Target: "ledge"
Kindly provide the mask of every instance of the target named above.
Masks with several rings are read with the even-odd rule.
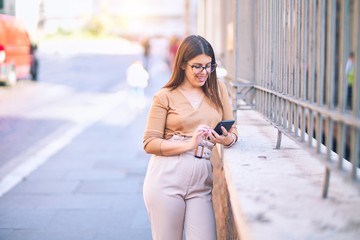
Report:
[[[258,240],[267,239],[357,239],[360,235],[360,194],[356,189],[350,186],[337,175],[332,173],[330,180],[329,197],[325,199],[321,198],[325,168],[319,160],[313,157],[297,143],[283,135],[280,150],[275,149],[277,134],[277,130],[272,126],[257,112],[253,110],[238,111],[238,123],[239,141],[231,149],[224,149],[223,157],[224,173],[228,187],[231,205],[238,236],[242,239],[254,239]]]

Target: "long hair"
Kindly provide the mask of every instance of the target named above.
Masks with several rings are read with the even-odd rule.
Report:
[[[192,59],[199,55],[204,54],[211,57],[211,64],[216,64],[215,54],[211,45],[206,39],[200,36],[196,35],[190,35],[183,40],[180,45],[177,51],[175,56],[173,70],[170,79],[164,87],[167,88],[174,89],[181,85],[185,78],[185,70],[181,67]],[[202,87],[204,94],[215,104],[216,108],[223,110],[221,100],[219,94],[217,78],[216,69],[211,73],[209,73],[209,78]]]

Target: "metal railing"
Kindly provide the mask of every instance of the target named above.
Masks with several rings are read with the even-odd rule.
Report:
[[[330,172],[341,174],[346,179],[360,189],[359,179],[360,137],[360,84],[359,75],[360,63],[359,59],[360,49],[359,43],[360,35],[360,3],[356,0],[287,0],[281,1],[253,1],[256,10],[253,14],[254,20],[249,27],[255,30],[255,44],[251,47],[255,48],[254,69],[254,79],[247,86],[253,90],[255,98],[250,101],[242,96],[240,89],[245,88],[244,81],[235,81],[235,87],[237,94],[236,102],[242,100],[253,106],[267,118],[279,131],[277,143],[277,149],[281,144],[281,135],[285,134],[300,143],[308,150],[318,157],[325,165],[325,178],[323,192],[323,197],[327,196],[328,192]],[[352,61],[353,67],[353,72],[349,73],[347,68],[349,52],[355,53]],[[353,80],[349,81],[352,73]]]

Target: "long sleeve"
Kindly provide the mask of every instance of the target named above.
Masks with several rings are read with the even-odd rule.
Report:
[[[154,96],[152,104],[150,108],[147,123],[143,141],[144,150],[148,153],[156,154],[157,155],[161,155],[160,147],[161,143],[164,139],[164,130],[165,128],[168,109],[168,104],[169,106],[168,100],[164,94],[158,94]]]
[[[234,119],[233,115],[233,111],[231,106],[227,89],[224,83],[219,82],[219,92],[223,105],[223,112],[215,107],[209,98],[205,97],[200,105],[198,109],[194,109],[191,104],[181,92],[177,89],[172,90],[163,88],[155,94],[149,111],[146,128],[144,134],[143,143],[144,151],[150,154],[162,155],[161,149],[161,145],[164,140],[172,138],[173,134],[191,137],[193,133],[199,125],[206,125],[213,128],[220,121]],[[235,125],[230,132],[237,134],[236,127]]]

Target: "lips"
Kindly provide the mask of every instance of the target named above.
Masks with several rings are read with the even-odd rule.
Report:
[[[207,80],[207,75],[203,75],[205,76],[197,76],[197,80],[203,83]]]

